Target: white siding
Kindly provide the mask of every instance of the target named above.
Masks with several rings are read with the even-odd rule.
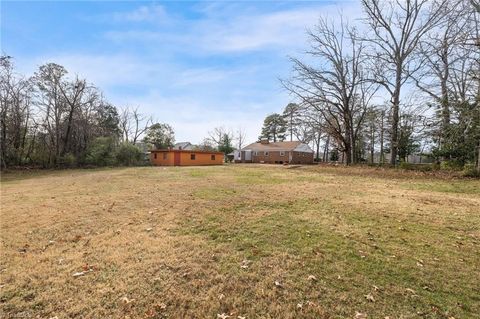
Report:
[[[299,152],[303,152],[314,153],[314,152],[307,144],[303,144],[303,143],[299,145],[293,150]]]

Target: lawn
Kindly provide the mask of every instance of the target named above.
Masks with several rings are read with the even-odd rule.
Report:
[[[270,165],[228,165],[213,167],[173,168],[150,167],[94,170],[70,170],[3,174],[1,186],[0,318],[365,318],[413,318],[479,318],[480,306],[480,182],[374,168],[303,167],[292,169]]]

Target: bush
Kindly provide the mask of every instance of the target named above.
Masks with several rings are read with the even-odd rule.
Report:
[[[116,160],[115,157],[115,145],[114,140],[110,137],[100,137],[95,139],[88,149],[86,157],[86,163],[91,165],[100,166],[108,166],[115,165]]]
[[[399,164],[399,168],[401,169],[408,170],[422,171],[423,172],[430,171],[434,170],[434,166],[431,164],[416,164],[404,162],[403,161]]]
[[[476,169],[474,164],[472,163],[467,163],[469,164],[465,164],[464,167],[462,175],[466,177],[480,177],[480,172]]]
[[[449,160],[451,161],[442,161],[440,165],[440,168],[443,170],[462,170],[464,165],[461,162],[453,160]]]
[[[117,161],[121,165],[130,166],[142,164],[144,155],[142,151],[136,146],[130,143],[125,143],[121,144],[117,151],[116,156]]]
[[[59,164],[60,166],[70,168],[76,166],[76,157],[71,153],[66,153],[64,156],[60,157]]]

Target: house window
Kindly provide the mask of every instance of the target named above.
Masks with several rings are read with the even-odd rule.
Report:
[[[191,160],[195,160],[195,154],[191,154]]]
[[[211,155],[211,160],[215,160],[215,155]]]
[[[256,152],[255,150],[253,153],[254,156],[257,156],[258,154],[257,150]]]
[[[280,151],[280,156],[285,156],[285,152],[284,151]]]
[[[154,153],[154,159],[157,159],[157,153]]]
[[[163,153],[163,159],[166,160],[167,158],[167,153]]]
[[[264,153],[265,156],[269,156],[269,152],[267,151],[265,152]]]

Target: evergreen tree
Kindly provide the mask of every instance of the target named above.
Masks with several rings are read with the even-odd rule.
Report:
[[[285,133],[287,128],[287,124],[283,116],[277,113],[274,113],[267,116],[264,121],[263,127],[261,133],[260,139],[267,139],[274,142],[281,141],[285,140]]]

